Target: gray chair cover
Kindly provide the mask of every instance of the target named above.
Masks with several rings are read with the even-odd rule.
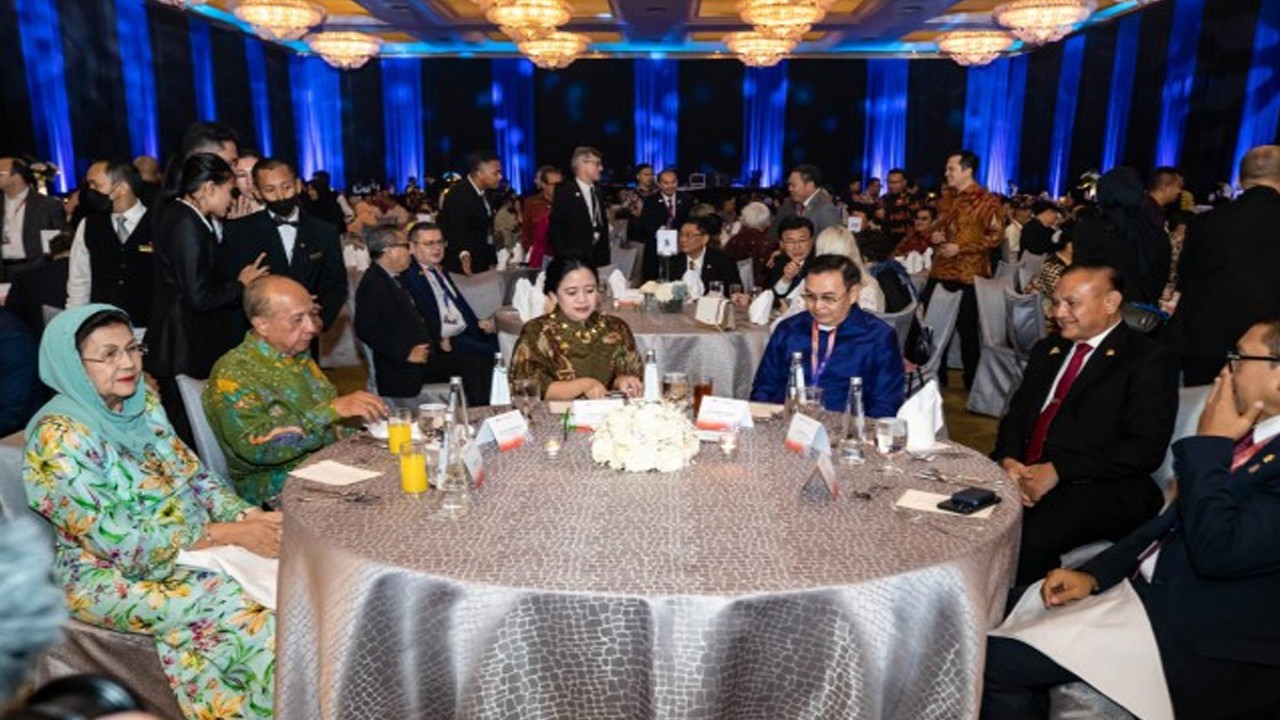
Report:
[[[1037,293],[1021,294],[1005,289],[1006,321],[1009,343],[1012,348],[1022,356],[1029,355],[1031,348],[1047,334],[1046,325],[1043,313],[1041,296]]]
[[[612,249],[612,262],[622,274],[630,283],[634,278],[633,274],[637,267],[637,261],[640,251],[641,246],[637,245],[624,244]]]
[[[998,262],[993,279],[1009,281],[1011,287],[1018,280],[1020,267],[1023,263],[1019,262],[1012,263],[1002,260]]]
[[[51,321],[55,317],[63,311],[63,308],[60,308],[48,305],[42,305],[42,317],[44,325],[47,326]]]
[[[617,265],[612,263],[600,267],[596,269],[598,282],[602,292],[607,289],[607,281],[613,271],[619,269]],[[626,277],[626,273],[622,274]]]
[[[974,278],[980,328],[981,356],[966,407],[971,412],[1001,418],[1006,412],[1010,398],[1021,381],[1027,358],[1009,345],[1005,290],[1012,288],[1014,276],[1007,272],[995,279]]]
[[[461,274],[451,274],[451,278],[478,318],[482,319],[492,317],[501,306],[503,301],[504,287],[502,275],[496,270],[489,270],[469,277]]]
[[[906,307],[895,313],[884,313],[872,312],[871,314],[888,324],[892,327],[897,335],[900,352],[904,349],[917,306],[914,300]]]
[[[202,405],[202,394],[206,381],[179,374],[176,379],[184,408],[189,418],[196,445],[197,453],[207,468],[224,478],[229,478],[226,459],[209,422]]]
[[[1038,275],[1042,268],[1045,260],[1045,256],[1032,253],[1024,253],[1021,260],[1021,266],[1018,272],[1018,288],[1024,291],[1034,278]]]
[[[932,355],[921,369],[924,383],[938,377],[956,326],[961,298],[961,292],[951,292],[938,285],[934,291],[925,312],[924,325],[932,330],[934,345]]]
[[[23,463],[25,444],[23,432],[20,431],[0,439],[0,518],[9,519],[21,516],[28,508],[28,501],[23,480]]]
[[[1181,388],[1179,392],[1179,404],[1172,438],[1163,463],[1154,475],[1154,479],[1168,498],[1176,481],[1172,444],[1178,440],[1194,434],[1212,385]]]
[[[753,261],[749,259],[737,261],[738,272],[742,282],[743,286],[746,290],[750,290],[754,288],[754,276]]]
[[[922,295],[924,292],[928,283],[929,275],[929,271],[925,270],[920,272],[912,273],[909,276],[915,288],[918,295]]]

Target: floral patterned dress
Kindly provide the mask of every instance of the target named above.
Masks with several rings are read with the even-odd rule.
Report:
[[[155,396],[147,395],[147,419],[156,439],[142,458],[94,436],[85,425],[66,415],[48,415],[32,430],[26,447],[24,478],[32,507],[54,525],[56,532],[55,578],[63,585],[71,615],[80,621],[114,630],[151,635],[178,703],[187,718],[271,718],[275,663],[275,614],[245,595],[240,585],[227,575],[175,566],[177,552],[197,542],[209,522],[230,522],[249,507],[219,477],[207,471],[192,452],[176,438]]]
[[[564,316],[557,307],[549,314],[529,321],[523,328],[512,355],[511,380],[532,379],[538,385],[540,397],[544,397],[551,382],[591,377],[610,388],[615,378],[621,375],[642,376],[644,364],[637,351],[633,333],[622,319],[595,312],[583,322],[573,321]]]

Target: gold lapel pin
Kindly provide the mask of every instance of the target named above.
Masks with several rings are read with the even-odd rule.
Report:
[[[1060,348],[1056,346],[1050,349],[1049,354],[1052,355],[1056,355],[1061,354],[1061,348]]]
[[[1114,356],[1116,354],[1114,349],[1108,349],[1105,354],[1108,357]]]
[[[1260,468],[1260,464],[1254,464],[1248,468],[1248,473],[1252,474],[1256,473]]]
[[[1272,462],[1275,458],[1275,454],[1267,454],[1263,459],[1263,463],[1268,463]]]

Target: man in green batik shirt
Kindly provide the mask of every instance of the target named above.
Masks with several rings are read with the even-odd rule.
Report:
[[[244,308],[252,327],[241,344],[216,361],[205,387],[202,404],[227,460],[230,477],[240,495],[255,504],[273,500],[282,490],[287,474],[312,453],[341,438],[340,419],[358,417],[371,422],[387,417],[387,408],[380,398],[362,390],[341,397],[308,352],[309,343],[320,330],[319,312],[311,295],[302,285],[284,276],[266,276],[249,284],[244,293]]]

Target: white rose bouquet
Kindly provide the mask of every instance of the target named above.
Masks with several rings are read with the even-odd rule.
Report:
[[[687,467],[701,447],[694,427],[679,409],[659,403],[632,403],[610,413],[595,431],[591,441],[592,459],[613,469],[629,472],[675,472]]]

